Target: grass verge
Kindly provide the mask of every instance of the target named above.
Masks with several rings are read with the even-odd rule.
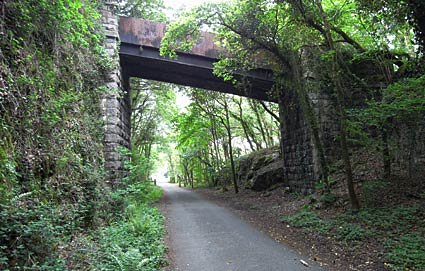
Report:
[[[125,190],[119,190],[115,192],[112,198],[117,205],[117,211],[115,215],[108,224],[95,230],[90,234],[77,237],[71,244],[68,250],[67,257],[67,266],[69,270],[112,271],[149,271],[160,270],[166,263],[164,257],[166,249],[163,239],[165,232],[163,215],[156,208],[149,205],[159,199],[162,195],[162,191],[159,187],[154,186],[150,183],[137,183],[127,187]]]

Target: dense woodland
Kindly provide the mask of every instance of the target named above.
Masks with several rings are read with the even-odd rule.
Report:
[[[212,186],[237,193],[244,188],[238,179],[239,161],[250,154],[281,146],[285,120],[285,109],[276,104],[229,95],[133,78],[131,82],[132,117],[132,149],[120,151],[130,157],[125,164],[129,174],[123,178],[121,186],[112,188],[107,183],[108,174],[104,169],[103,145],[104,129],[99,102],[106,91],[106,75],[112,64],[103,48],[104,37],[100,17],[103,1],[68,0],[64,1],[22,1],[4,0],[0,5],[0,270],[158,270],[164,263],[163,255],[165,247],[161,240],[164,230],[162,214],[147,204],[161,197],[161,191],[147,181],[162,165],[167,165],[170,180],[185,186]],[[284,222],[307,230],[332,235],[334,228],[344,230],[342,239],[350,247],[374,235],[386,240],[383,255],[387,270],[425,270],[424,164],[425,98],[425,2],[417,0],[241,0],[218,4],[206,4],[189,11],[178,11],[176,19],[167,17],[161,0],[122,0],[116,7],[117,14],[171,23],[162,44],[161,54],[177,58],[176,50],[189,50],[197,41],[200,29],[216,33],[221,46],[233,54],[216,62],[214,74],[243,88],[244,84],[232,78],[232,71],[253,69],[266,66],[273,69],[275,84],[272,94],[279,99],[289,93],[296,97],[319,154],[322,180],[316,186],[319,202],[332,209],[341,197],[345,203],[343,224],[326,222],[308,206],[298,213],[281,218]],[[322,138],[318,116],[311,101],[311,76],[319,89],[328,89],[334,103],[338,134],[334,143],[338,155],[330,157]],[[382,200],[378,196],[393,190],[397,197]],[[182,109],[176,102],[182,95],[190,102]],[[305,54],[315,61],[306,65]],[[359,161],[370,163],[359,170]]]

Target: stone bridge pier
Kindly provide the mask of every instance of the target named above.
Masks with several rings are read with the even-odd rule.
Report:
[[[287,90],[279,105],[281,117],[283,121],[281,129],[281,152],[283,160],[284,176],[283,183],[293,191],[305,194],[312,193],[315,189],[315,184],[322,178],[322,174],[318,151],[313,136],[311,126],[306,119],[300,104],[298,96],[294,93]],[[310,103],[316,117],[321,141],[323,145],[326,158],[333,159],[339,156],[338,152],[339,148],[337,137],[339,129],[339,125],[337,116],[331,94],[319,88],[310,88],[308,92]],[[314,86],[316,82],[311,82],[310,87]]]
[[[105,168],[109,174],[108,182],[113,186],[119,184],[127,173],[122,164],[126,158],[122,153],[122,148],[130,149],[131,117],[131,102],[129,90],[129,82],[128,78],[124,77],[122,69],[120,65],[119,52],[119,46],[120,42],[119,35],[119,26],[118,28],[119,18],[112,11],[113,5],[106,4],[102,12],[102,20],[105,30],[106,37],[105,42],[106,51],[112,61],[112,66],[108,74],[106,89],[102,97],[101,106],[103,114],[105,128],[104,149]]]

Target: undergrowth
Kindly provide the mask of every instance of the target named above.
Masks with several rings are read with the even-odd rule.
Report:
[[[105,86],[108,74],[112,66],[103,46],[104,35],[100,11],[105,1],[51,0],[23,1],[6,0],[0,2],[0,123],[0,270],[35,270],[39,271],[88,270],[158,270],[164,249],[161,239],[163,232],[163,218],[156,209],[151,208],[148,204],[161,196],[160,189],[123,179],[123,185],[134,183],[123,190],[113,191],[116,187],[108,186],[103,155],[104,145],[104,124],[99,103],[109,89]]]
[[[159,270],[164,263],[163,255],[166,247],[163,242],[164,228],[164,218],[157,209],[150,206],[147,204],[159,198],[162,194],[159,188],[148,183],[138,183],[129,187],[129,188],[118,192],[124,199],[126,205],[124,214],[109,226],[99,229],[99,239],[97,240],[99,247],[99,251],[94,260],[95,266],[94,270],[110,271],[121,270],[135,271],[140,270],[146,271],[153,270]]]
[[[165,265],[164,254],[166,248],[163,241],[164,231],[164,218],[156,208],[150,206],[150,204],[162,196],[162,190],[158,187],[152,185],[151,183],[144,182],[131,185],[127,188],[116,191],[114,197],[121,206],[112,218],[109,224],[103,226],[88,234],[76,237],[74,241],[70,243],[66,249],[67,270],[113,271],[149,271],[160,270]]]
[[[365,208],[356,213],[340,214],[333,217],[324,219],[320,217],[320,213],[311,209],[310,206],[306,206],[294,214],[282,216],[281,221],[295,227],[302,228],[310,232],[321,234],[340,241],[351,247],[356,245],[361,246],[366,239],[373,239],[377,242],[383,244],[384,250],[382,252],[385,265],[391,270],[397,271],[406,270],[418,271],[425,270],[425,225],[425,219],[422,206],[418,204],[407,206],[398,206],[393,208],[389,207],[376,209],[374,208]]]
[[[400,236],[395,236],[387,241],[385,244],[386,251],[385,256],[387,260],[385,264],[392,270],[400,271],[405,270],[425,270],[425,237],[424,232],[421,233],[417,232],[416,233],[404,234]]]
[[[294,227],[304,228],[313,231],[317,231],[321,233],[325,233],[329,231],[331,227],[330,223],[321,219],[317,214],[308,208],[308,206],[306,206],[298,212],[292,215],[282,216],[281,221],[286,223]]]
[[[103,38],[99,9],[103,1],[51,0],[24,1],[5,0],[0,2],[0,198],[0,270],[66,270],[66,262],[61,254],[61,248],[79,233],[93,230],[102,223],[110,207],[108,202],[110,190],[105,181],[103,150],[104,127],[99,102],[105,91],[105,77],[110,65],[103,48]]]

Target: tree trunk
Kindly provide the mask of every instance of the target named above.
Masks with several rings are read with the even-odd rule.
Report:
[[[330,30],[330,25],[325,14],[320,0],[318,0],[317,4],[321,18],[322,17],[324,25],[325,38],[330,51],[333,52],[332,67],[332,80],[335,86],[336,93],[337,99],[337,106],[340,116],[340,135],[341,149],[347,181],[347,186],[349,194],[351,205],[354,210],[358,210],[360,207],[354,187],[352,168],[351,163],[348,146],[347,139],[347,132],[346,128],[347,122],[347,118],[345,110],[343,88],[341,80],[340,75],[341,70],[339,64],[339,54],[334,45],[334,42]]]
[[[243,129],[243,131],[251,149],[251,151],[253,151],[255,150],[249,134],[247,125],[243,119],[243,114],[242,105],[242,98],[240,98],[239,102],[235,102],[238,104],[239,110],[239,115],[238,119],[240,122]]]
[[[191,169],[190,172],[190,181],[191,187],[193,190],[194,186],[194,182],[193,173],[193,169]]]
[[[212,125],[211,130],[211,134],[213,139],[212,142],[212,155],[214,158],[215,162],[214,164],[216,170],[218,168],[219,160],[218,154],[217,141],[215,133],[215,127],[216,126]]]
[[[280,154],[281,158],[284,158],[284,146],[285,122],[285,113],[284,98],[285,100],[284,94],[282,89],[279,89],[278,97],[279,113],[279,126],[280,138],[279,142],[280,150]]]
[[[236,173],[234,160],[233,155],[232,140],[231,127],[230,125],[229,110],[226,98],[225,100],[224,98],[225,115],[226,119],[226,129],[228,137],[229,156],[231,165],[232,179],[235,193],[238,193],[239,191],[236,177]]]
[[[264,128],[266,136],[268,143],[266,144],[270,147],[274,146],[274,142],[272,134],[273,130],[273,128],[266,124],[265,124]]]
[[[258,110],[257,103],[256,105],[255,101],[250,101],[251,108],[252,108],[255,114],[259,129],[260,132],[263,140],[266,146],[266,148],[269,147],[268,141],[265,133],[263,125],[263,121],[260,116],[260,114]]]
[[[391,174],[391,161],[388,138],[388,132],[386,128],[384,127],[382,131],[382,142],[383,146],[382,150],[383,162],[384,172],[383,177],[386,181],[387,180],[390,178]]]
[[[409,127],[409,148],[408,167],[408,175],[409,179],[412,179],[415,174],[415,169],[414,164],[415,166],[414,159],[415,153],[416,131],[416,127],[411,127],[413,126]]]
[[[171,153],[168,153],[168,158],[169,162],[168,160],[170,167],[170,171],[168,175],[171,183],[175,183],[176,181],[175,167],[172,157]],[[175,181],[172,181],[170,180],[174,180]]]
[[[338,101],[339,106],[338,107],[340,115],[341,120],[340,121],[341,129],[340,133],[341,141],[341,148],[346,175],[347,181],[347,185],[349,193],[350,201],[353,209],[358,210],[360,206],[355,192],[353,180],[353,176],[351,163],[349,153],[347,141],[346,128],[346,115],[345,111],[343,107],[340,103],[342,101]],[[336,99],[340,100],[342,94],[337,94],[338,98]]]

